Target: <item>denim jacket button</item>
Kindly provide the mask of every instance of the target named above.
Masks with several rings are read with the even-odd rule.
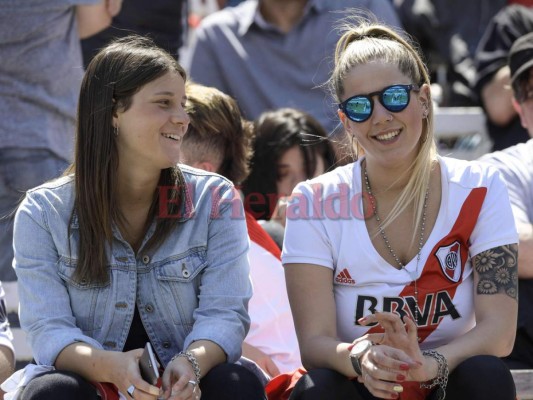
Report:
[[[170,342],[166,341],[164,342],[162,343],[164,344],[162,344],[165,349],[167,349],[171,347],[171,346]]]
[[[87,285],[87,279],[83,278],[80,282],[80,285],[84,286]]]
[[[154,310],[153,306],[151,304],[147,304],[145,307],[145,311],[149,313],[152,313]]]
[[[183,271],[182,269],[182,274],[184,278],[188,278],[190,276],[190,272],[186,269],[184,269]]]
[[[145,264],[148,264],[150,261],[150,257],[148,255],[144,255],[142,258],[142,262]]]

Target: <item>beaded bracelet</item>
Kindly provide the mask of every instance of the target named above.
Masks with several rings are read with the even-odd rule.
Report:
[[[198,384],[200,383],[200,379],[201,373],[200,368],[198,362],[196,358],[191,352],[187,351],[182,351],[177,354],[173,356],[170,362],[174,361],[176,358],[180,357],[184,357],[188,360],[192,367],[196,378],[196,383]]]
[[[437,375],[433,380],[426,383],[421,383],[420,386],[422,388],[426,388],[430,389],[438,385],[438,393],[437,400],[442,400],[446,397],[446,392],[445,392],[448,381],[449,370],[447,361],[445,357],[441,354],[436,351],[432,350],[426,350],[421,353],[425,356],[431,357],[436,360],[438,364],[438,368]]]

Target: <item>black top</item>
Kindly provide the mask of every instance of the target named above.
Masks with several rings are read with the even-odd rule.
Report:
[[[133,319],[127,339],[123,350],[124,352],[145,347],[145,345],[149,340],[149,338],[142,322],[139,311],[136,305]]]

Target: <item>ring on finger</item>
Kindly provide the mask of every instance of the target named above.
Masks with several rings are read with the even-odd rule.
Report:
[[[134,385],[130,385],[127,389],[127,393],[133,398],[133,394],[135,390],[135,386]]]
[[[194,387],[198,386],[197,385],[197,381],[193,380],[189,380],[188,383],[189,384],[190,384]]]

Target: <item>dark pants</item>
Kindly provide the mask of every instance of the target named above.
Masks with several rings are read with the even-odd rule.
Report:
[[[446,399],[457,400],[484,400],[488,399],[509,400],[515,400],[516,396],[514,382],[510,371],[499,358],[491,356],[476,356],[466,360],[454,369],[450,375],[446,391]],[[316,369],[310,371],[299,380],[290,396],[290,400],[373,400],[377,398],[370,394],[364,385],[359,383],[355,380],[350,380],[338,372],[328,369]],[[428,400],[433,400],[437,398],[437,394],[434,390],[428,397]]]
[[[240,365],[226,363],[213,367],[200,382],[200,388],[202,392],[202,400],[267,400],[264,390],[258,378],[252,373]],[[59,371],[53,371],[34,378],[26,387],[19,399],[24,400],[99,400],[94,386],[78,375],[71,372]]]

